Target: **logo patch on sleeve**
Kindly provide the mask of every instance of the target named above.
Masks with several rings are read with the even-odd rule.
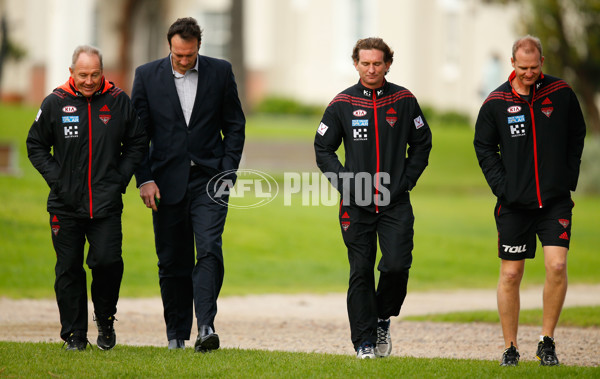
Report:
[[[424,127],[424,122],[421,116],[418,116],[418,117],[414,119],[414,122],[416,129],[420,129],[423,125]]]
[[[324,136],[327,130],[328,130],[328,126],[321,122],[318,128],[317,132],[322,136]]]

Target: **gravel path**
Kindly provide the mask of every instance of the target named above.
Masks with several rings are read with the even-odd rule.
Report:
[[[233,348],[315,352],[354,355],[350,341],[344,293],[322,295],[256,295],[240,297],[224,297],[219,300],[219,311],[215,325],[220,336],[222,348]],[[408,293],[400,318],[393,319],[391,330],[395,356],[437,357],[499,360],[503,349],[501,329],[497,324],[470,323],[466,324],[418,322],[403,321],[403,316],[465,310],[496,309],[495,290],[462,290],[449,292]],[[54,299],[37,300],[0,298],[0,339],[11,341],[35,341],[60,342],[58,310]],[[166,346],[161,300],[157,298],[132,299],[124,298],[119,301],[116,327],[118,344]],[[557,352],[562,365],[600,366],[600,328],[584,328],[558,327],[556,332]],[[565,306],[600,305],[600,285],[572,285],[569,289]],[[534,360],[540,328],[521,326],[519,332],[521,360]],[[521,291],[522,309],[541,307],[541,287]],[[95,341],[96,329],[90,317],[89,336],[91,342]]]

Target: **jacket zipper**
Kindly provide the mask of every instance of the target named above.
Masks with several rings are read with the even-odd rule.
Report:
[[[87,98],[88,106],[88,182],[89,204],[89,209],[90,219],[94,218],[93,217],[93,211],[92,188],[92,123],[91,102],[91,98]]]
[[[541,196],[539,178],[538,162],[537,141],[536,129],[535,122],[534,113],[532,104],[530,104],[528,103],[532,125],[533,140],[534,148],[533,150],[534,154],[535,182],[536,180],[536,192],[539,208],[543,207]],[[533,96],[532,98],[532,102],[533,104]]]
[[[531,86],[531,104],[529,101],[525,101],[529,108],[531,120],[533,140],[534,166],[535,173],[536,193],[539,208],[543,208],[543,204],[541,198],[541,194],[539,176],[538,160],[537,143],[537,138],[533,106],[533,102],[535,95],[535,84]],[[513,87],[513,91],[519,98],[523,99]]]
[[[376,213],[379,213],[378,199],[379,189],[379,183],[380,161],[380,154],[379,139],[378,126],[377,107],[376,94],[376,90],[372,90],[373,94],[372,97],[373,101],[374,113],[375,133],[376,143],[376,154],[377,158],[376,162],[376,171],[374,181],[375,179],[375,195],[374,199],[375,205],[375,209]]]

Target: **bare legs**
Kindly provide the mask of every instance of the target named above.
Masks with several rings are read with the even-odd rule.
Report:
[[[554,331],[558,321],[564,302],[566,295],[568,282],[567,275],[567,248],[555,246],[548,246],[544,248],[546,276],[543,295],[543,315],[542,336],[554,337]]]
[[[505,342],[505,348],[511,347],[511,341],[518,349],[517,340],[518,323],[520,307],[520,295],[519,290],[524,271],[524,260],[514,261],[502,260],[501,264],[497,295],[498,309]]]
[[[544,257],[546,273],[543,295],[543,316],[542,335],[552,337],[562,309],[566,295],[567,287],[567,248],[556,246],[544,246]],[[497,295],[498,309],[506,348],[510,347],[511,341],[518,348],[517,340],[518,324],[520,306],[520,299],[519,290],[524,271],[525,260],[516,261],[502,260],[501,264]]]

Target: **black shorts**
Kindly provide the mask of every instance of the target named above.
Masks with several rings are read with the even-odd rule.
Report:
[[[543,208],[537,209],[515,209],[497,204],[494,212],[498,235],[498,257],[507,260],[516,260],[531,259],[535,257],[537,235],[543,246],[559,246],[569,248],[571,233],[572,209],[574,204],[570,198],[565,198],[550,204]]]

